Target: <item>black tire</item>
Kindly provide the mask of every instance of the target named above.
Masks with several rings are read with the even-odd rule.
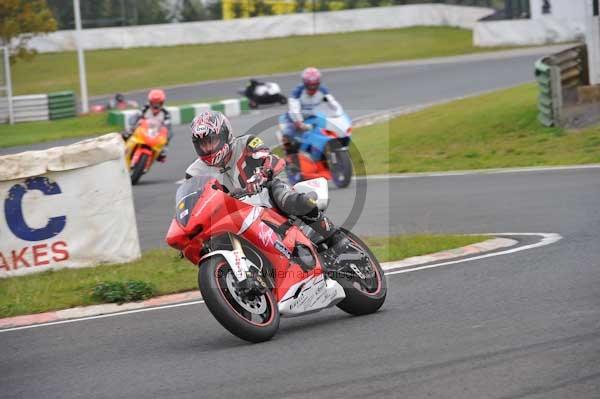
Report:
[[[345,188],[350,184],[353,173],[353,165],[349,153],[347,149],[342,149],[340,143],[337,141],[333,140],[328,143],[326,151],[326,158],[332,177],[334,184],[339,188]]]
[[[288,101],[287,97],[286,97],[282,95],[280,95],[279,99],[279,103],[282,105],[286,105],[288,102]]]
[[[336,305],[342,310],[353,315],[364,315],[373,313],[379,310],[384,303],[387,293],[387,287],[386,278],[384,272],[375,256],[361,239],[346,229],[342,229],[348,238],[364,250],[372,261],[371,265],[379,284],[374,292],[367,292],[366,288],[360,289],[356,287],[361,285],[357,283],[358,275],[353,281],[340,275],[336,280],[343,286],[346,296],[346,298]]]
[[[232,334],[244,340],[254,343],[268,341],[274,336],[278,329],[280,321],[280,316],[276,302],[272,293],[268,291],[261,297],[259,304],[246,302],[246,306],[250,307],[254,304],[260,310],[264,302],[265,312],[261,314],[254,314],[243,308],[234,296],[241,299],[237,293],[231,292],[227,284],[227,278],[234,278],[231,268],[223,256],[216,255],[206,259],[200,265],[198,275],[198,284],[205,303],[212,315]]]
[[[131,179],[132,185],[133,185],[137,184],[144,172],[145,164],[146,166],[148,155],[146,154],[142,154],[138,159],[138,160],[131,170]]]

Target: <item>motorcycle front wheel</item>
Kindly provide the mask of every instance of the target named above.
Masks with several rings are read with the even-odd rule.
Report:
[[[231,268],[223,256],[217,255],[206,259],[200,265],[198,275],[198,282],[201,293],[207,307],[214,317],[232,334],[244,340],[255,343],[267,341],[273,337],[278,329],[280,321],[280,315],[273,295],[269,289],[262,295],[250,300],[240,293],[237,280]]]
[[[347,149],[342,149],[340,144],[338,141],[332,140],[327,144],[326,155],[327,163],[330,170],[333,182],[339,188],[345,188],[350,184],[353,173],[353,168],[351,159]]]
[[[144,172],[144,169],[148,159],[148,155],[146,154],[142,154],[138,159],[138,160],[135,165],[133,165],[131,172],[131,181],[133,185],[137,184]]]
[[[366,255],[367,261],[360,265],[353,263],[348,263],[342,268],[336,271],[336,279],[342,286],[347,297],[337,305],[342,310],[353,315],[363,315],[376,312],[384,304],[387,293],[387,286],[385,274],[379,262],[375,256],[364,242],[350,231],[342,229],[350,241],[350,246],[349,251],[354,249],[362,252]]]

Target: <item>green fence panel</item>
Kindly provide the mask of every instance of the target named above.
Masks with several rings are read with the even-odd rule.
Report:
[[[76,116],[76,110],[73,108],[69,109],[67,109],[61,110],[51,111],[49,115],[51,120],[58,119],[74,117]]]
[[[76,99],[75,95],[73,91],[63,91],[61,92],[54,92],[48,94],[48,106],[50,119],[58,119],[72,117],[76,116]]]
[[[554,126],[553,103],[552,83],[551,74],[551,67],[544,62],[544,59],[540,59],[535,64],[535,77],[538,84],[539,91],[538,102],[538,108],[539,112],[538,119],[544,126]]]
[[[109,111],[108,116],[108,123],[111,125],[120,126],[124,126],[125,124],[125,115],[122,113],[118,111]]]
[[[195,110],[193,106],[187,105],[183,105],[185,106],[180,106],[180,113],[181,123],[189,123],[194,119],[195,115]]]
[[[554,122],[552,118],[550,118],[546,115],[542,113],[538,114],[538,121],[543,125],[547,127],[551,127],[554,126]]]
[[[220,103],[211,103],[210,105],[212,110],[214,111],[218,111],[223,113],[225,112],[225,108],[224,104]]]
[[[249,107],[249,102],[248,98],[245,97],[241,97],[243,98],[240,98],[240,108],[243,114],[249,112],[250,108]]]

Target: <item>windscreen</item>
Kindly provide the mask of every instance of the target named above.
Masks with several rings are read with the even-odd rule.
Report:
[[[176,219],[181,226],[185,227],[189,221],[190,215],[199,198],[202,194],[205,186],[213,177],[207,176],[195,176],[185,181],[178,189],[176,195],[176,210],[175,208]]]

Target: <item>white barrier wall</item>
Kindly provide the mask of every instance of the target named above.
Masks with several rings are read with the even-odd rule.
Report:
[[[56,269],[85,267],[107,262],[116,263],[131,261],[141,257],[129,174],[124,161],[124,145],[120,135],[114,133],[64,147],[58,147],[43,151],[34,151],[0,157],[0,200],[2,204],[0,223],[0,277],[16,276]]]
[[[473,38],[475,46],[489,47],[496,46],[531,45],[540,45],[552,43],[570,42],[584,39],[585,27],[585,20],[573,20],[547,16],[534,20],[528,19],[489,21],[483,21],[476,24],[474,28]]]
[[[166,46],[246,40],[326,33],[398,28],[414,26],[451,26],[471,29],[476,21],[492,13],[493,9],[437,4],[425,4],[338,11],[316,13],[314,20],[312,13],[295,14],[219,21],[196,22],[127,27],[87,29],[82,31],[82,43],[85,50],[97,49]],[[75,31],[59,31],[50,34],[36,37],[29,42],[29,47],[41,52],[75,51]]]

